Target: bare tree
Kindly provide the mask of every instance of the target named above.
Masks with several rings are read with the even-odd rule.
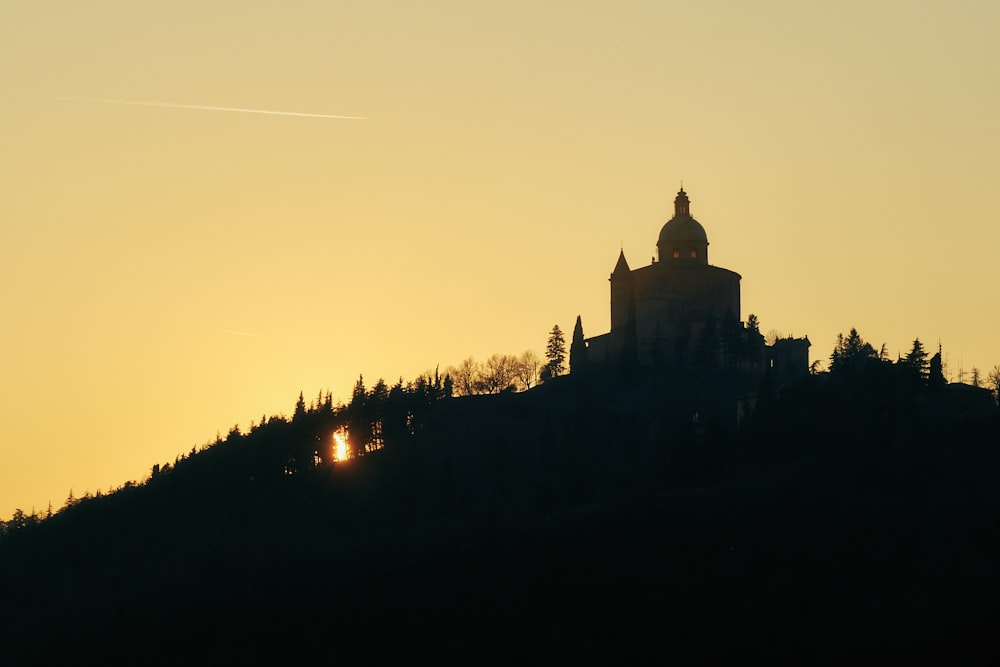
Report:
[[[530,389],[537,381],[541,365],[541,361],[537,354],[531,350],[527,350],[518,357],[515,369],[515,375],[521,389],[526,390]]]
[[[994,393],[996,399],[1000,403],[1000,365],[995,365],[989,373],[987,378],[989,387]]]
[[[471,356],[462,361],[457,367],[451,366],[445,369],[445,375],[450,376],[456,396],[468,396],[487,393],[492,394],[499,393],[513,386],[518,390],[528,390],[538,382],[542,362],[536,353],[531,350],[527,350],[519,356],[503,354],[493,354],[483,363],[478,362]]]
[[[502,354],[493,354],[485,363],[482,369],[481,381],[486,393],[496,394],[512,386],[516,376],[516,358],[510,355]]]
[[[470,396],[479,393],[479,387],[481,372],[480,365],[470,356],[461,362],[457,368],[452,368],[446,369],[446,374],[450,374],[453,379],[455,391],[460,396]]]

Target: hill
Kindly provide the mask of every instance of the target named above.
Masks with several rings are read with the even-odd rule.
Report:
[[[988,664],[996,658],[991,642],[1000,599],[996,566],[1000,533],[1000,420],[989,392],[953,385],[931,392],[876,373],[847,380],[823,373],[779,392],[760,388],[753,416],[737,423],[736,401],[757,381],[729,371],[652,376],[587,375],[558,378],[528,392],[436,399],[406,412],[410,428],[395,439],[387,421],[383,447],[343,462],[302,465],[302,454],[350,416],[316,407],[221,441],[110,495],[86,500],[0,539],[0,663],[46,665],[87,655],[87,662],[154,664],[339,660],[380,662],[429,656],[444,662],[601,658],[711,664],[732,660],[822,664]]]

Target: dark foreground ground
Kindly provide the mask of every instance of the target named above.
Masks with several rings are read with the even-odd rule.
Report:
[[[0,664],[388,664],[423,661],[452,664],[575,663],[607,661],[623,664],[991,665],[1000,659],[996,639],[1000,608],[1000,444],[996,416],[889,426],[882,422],[833,420],[811,432],[798,423],[769,423],[745,434],[651,433],[649,424],[602,415],[569,432],[534,419],[536,407],[512,398],[508,405],[453,416],[418,448],[382,453],[345,466],[249,484],[210,483],[181,471],[136,489],[79,505],[0,543]],[[506,425],[501,429],[476,430],[481,423]]]

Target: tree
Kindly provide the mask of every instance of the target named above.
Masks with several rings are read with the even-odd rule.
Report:
[[[581,317],[578,315],[573,332],[569,355],[570,373],[582,373],[586,370],[587,362],[587,346],[583,332]]]
[[[564,366],[566,355],[565,339],[560,327],[556,323],[550,332],[547,343],[545,356],[547,360],[546,366],[550,377],[556,377],[562,374],[565,369]]]
[[[10,520],[6,525],[8,531],[12,530],[19,530],[27,527],[28,523],[27,517],[22,509],[16,508]]]
[[[913,342],[911,350],[903,360],[905,368],[909,369],[912,379],[921,383],[926,380],[928,373],[928,354],[917,337]]]
[[[518,357],[515,372],[516,379],[523,390],[528,390],[538,381],[541,362],[536,353],[530,350],[527,350]]]
[[[402,441],[408,433],[408,399],[406,391],[403,386],[403,379],[401,378],[390,388],[385,401],[383,418],[382,435],[386,446],[394,445]]]
[[[759,320],[756,315],[751,313],[748,317],[747,322],[747,329],[754,332],[759,332]]]
[[[998,403],[1000,403],[1000,365],[996,365],[989,373],[987,377],[990,389],[992,390]]]
[[[470,356],[461,362],[457,368],[446,369],[447,375],[454,378],[454,389],[459,396],[470,396],[478,393],[477,389],[480,373],[480,368],[474,358]]]
[[[370,444],[373,449],[384,447],[383,421],[386,403],[388,399],[390,390],[382,378],[379,379],[367,395],[367,412],[369,424]]]
[[[553,378],[550,368],[548,364],[542,366],[540,370],[538,375],[538,379],[539,383],[543,384]]]
[[[515,378],[516,359],[510,355],[498,354],[493,354],[486,362],[482,370],[481,381],[485,393],[494,394],[499,393],[511,386]]]
[[[304,401],[304,396],[301,390],[295,405],[293,416],[293,419],[299,419],[304,416],[306,411],[306,407]]]
[[[368,399],[362,375],[360,375],[352,391],[352,399],[347,408],[348,418],[348,442],[350,450],[349,457],[356,457],[363,454],[372,437],[371,424],[368,406]]]
[[[829,370],[832,376],[842,374],[848,377],[854,376],[863,370],[870,362],[879,360],[879,355],[869,343],[865,342],[853,326],[846,338],[840,333],[837,337],[837,343],[831,357]]]

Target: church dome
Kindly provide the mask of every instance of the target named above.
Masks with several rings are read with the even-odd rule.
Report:
[[[682,188],[675,199],[675,215],[662,227],[657,241],[667,243],[689,243],[708,244],[707,235],[701,224],[690,215],[688,197]]]
[[[660,232],[658,240],[662,242],[680,242],[684,243],[695,242],[702,244],[707,244],[707,235],[702,225],[690,216],[680,218],[674,217],[664,225]]]
[[[682,186],[675,199],[675,215],[662,227],[656,244],[661,262],[679,260],[707,265],[707,248],[709,244],[706,233],[701,224],[690,215],[690,202]]]

